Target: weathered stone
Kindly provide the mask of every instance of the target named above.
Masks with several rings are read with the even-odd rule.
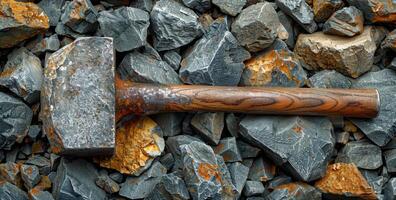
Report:
[[[228,15],[233,16],[237,16],[242,10],[246,3],[246,0],[212,0],[212,3],[218,7],[219,7],[222,12]]]
[[[159,51],[169,50],[177,48],[185,45],[191,42],[202,34],[202,27],[198,20],[198,16],[190,9],[175,1],[171,0],[159,0],[154,6],[151,12],[151,27],[154,33],[154,47]]]
[[[307,85],[312,88],[350,88],[352,85],[352,81],[340,73],[334,70],[323,70],[321,71],[316,73],[312,76],[310,77],[308,82]]]
[[[63,36],[65,36],[67,37],[76,39],[80,37],[86,37],[86,35],[75,32],[70,28],[64,24],[60,23],[58,23],[55,29],[56,34]],[[71,40],[70,43],[72,42]]]
[[[153,0],[133,0],[135,1],[131,1],[130,6],[133,7],[141,9],[147,12],[151,12],[151,11],[153,7]]]
[[[27,135],[31,140],[35,141],[37,137],[38,137],[41,132],[41,126],[37,125],[32,125],[28,127],[30,128],[29,129]]]
[[[366,27],[363,33],[353,38],[339,37],[340,36],[327,35],[321,32],[310,34],[300,34],[296,43],[294,51],[300,58],[304,67],[310,70],[329,69],[333,69],[339,72],[354,78],[358,77],[371,69],[375,52],[377,47],[376,40],[377,35],[381,34],[382,29],[371,27]],[[357,55],[356,52],[360,52]]]
[[[287,14],[291,17],[302,27],[308,32],[311,33],[315,32],[317,29],[317,25],[314,20],[314,14],[312,8],[304,1],[306,0],[276,0],[275,2],[282,11]]]
[[[391,178],[385,186],[383,191],[384,195],[385,198],[383,199],[395,199],[396,197],[396,178],[394,177],[395,178]]]
[[[180,63],[182,58],[177,51],[173,50],[169,51],[166,51],[163,56],[163,60],[167,62],[175,71],[179,70],[180,66]]]
[[[396,7],[395,2],[391,1],[383,0],[358,0],[360,1],[352,0],[345,0],[347,1],[349,5],[354,6],[361,10],[364,14],[365,19],[372,23],[383,23],[396,24]]]
[[[383,187],[385,183],[386,179],[384,176],[380,176],[378,175],[378,171],[374,170],[363,170],[361,169],[360,171],[367,181],[368,183],[373,189],[377,196],[380,194],[381,194]]]
[[[384,152],[384,156],[386,165],[388,172],[392,172],[390,173],[396,172],[396,149],[391,149],[393,150],[388,150]]]
[[[240,132],[243,137],[263,150],[265,155],[273,161],[276,165],[281,166],[297,179],[307,181],[312,181],[324,175],[328,163],[333,151],[334,144],[334,140],[332,136],[333,128],[331,122],[326,118],[300,117],[256,116],[251,115],[243,119],[240,124]]]
[[[38,4],[39,7],[45,12],[49,19],[49,22],[50,26],[56,26],[58,23],[62,13],[62,7],[64,6],[65,2],[65,0],[55,0],[57,1],[51,0],[41,0]]]
[[[277,12],[280,23],[281,23],[287,32],[288,34],[288,38],[284,40],[289,48],[293,49],[295,44],[295,42],[299,33],[298,24],[295,23],[294,20],[287,15],[283,12],[281,11],[279,11]]]
[[[20,170],[20,165],[12,162],[8,162],[0,164],[0,180],[3,180],[12,183],[12,184],[17,186],[20,187],[22,186],[22,182]]]
[[[377,146],[367,141],[354,141],[347,143],[338,154],[337,158],[336,158],[335,162],[349,163],[353,163],[358,167],[364,169],[377,169],[382,166],[382,158],[381,149]]]
[[[176,136],[170,137],[166,140],[166,149],[170,152],[171,152],[173,156],[174,162],[172,165],[174,170],[178,169],[182,169],[183,165],[183,163],[181,151],[181,146],[185,144],[188,144],[194,141],[202,142],[201,140],[195,137],[193,137],[189,135],[180,135]]]
[[[98,186],[108,193],[112,194],[118,192],[120,189],[119,185],[113,180],[108,176],[106,175],[101,175],[97,177],[95,181],[96,185]]]
[[[38,189],[39,190],[49,190],[52,186],[52,180],[50,179],[50,175],[46,176],[41,176],[41,180],[40,181],[34,188]],[[54,181],[56,176],[51,178],[53,178]],[[52,171],[51,173],[53,173]]]
[[[277,187],[267,196],[268,200],[274,200],[289,199],[302,200],[306,199],[315,200],[321,200],[322,196],[320,192],[315,188],[305,183],[301,182],[294,182],[292,183],[284,184]]]
[[[246,86],[270,86],[299,87],[304,86],[307,80],[307,75],[306,73],[300,64],[299,60],[294,56],[293,52],[288,50],[282,49],[280,50],[272,50],[268,51],[249,60],[245,62],[245,68],[243,72],[240,84]]]
[[[236,138],[238,138],[239,134],[239,130],[238,132],[239,126],[238,128],[240,120],[239,117],[235,116],[235,114],[234,113],[230,113],[226,115],[225,120],[225,126],[227,130],[230,134],[232,136]]]
[[[0,92],[0,108],[1,112],[0,117],[0,149],[10,150],[12,146],[15,142],[21,143],[28,131],[29,126],[31,122],[33,113],[31,109],[28,106],[18,99],[4,93]]]
[[[245,166],[239,162],[233,162],[235,163],[230,163],[227,165],[230,173],[231,179],[232,177],[232,182],[236,189],[239,195],[243,194],[242,193],[242,189],[243,189],[248,177],[249,172],[249,168]]]
[[[51,169],[51,165],[50,160],[43,156],[39,155],[34,155],[28,159],[25,163],[26,164],[34,165],[40,168],[39,169],[40,174],[44,175],[48,175]]]
[[[241,140],[237,140],[237,142],[238,148],[242,157],[242,158],[246,159],[247,158],[253,158],[257,157],[257,155],[262,151],[259,148],[252,146],[249,144]]]
[[[61,23],[63,24],[74,31],[81,34],[86,33],[91,33],[95,31],[96,31],[98,25],[97,21],[98,15],[97,11],[93,5],[92,4],[90,0],[74,0],[70,2],[67,2],[65,7],[66,7],[61,17]]]
[[[161,129],[163,134],[163,136],[173,136],[181,134],[182,130],[181,129],[182,124],[185,114],[183,113],[160,113],[162,114],[151,115],[152,119],[156,122]]]
[[[203,13],[211,9],[211,1],[209,0],[182,0],[183,4],[190,8],[198,11],[202,13]]]
[[[0,75],[0,85],[6,87],[16,94],[24,99],[30,103],[35,103],[39,101],[40,92],[43,78],[42,75],[43,72],[40,59],[30,52],[25,48],[15,49],[11,54],[9,54],[7,63],[4,67]]]
[[[246,183],[244,187],[243,192],[244,195],[249,197],[250,196],[258,195],[264,192],[265,189],[262,183],[258,181],[246,181]]]
[[[39,169],[37,166],[31,165],[23,165],[20,167],[21,177],[24,182],[25,187],[29,189],[33,188],[34,186],[40,182],[41,178],[41,177],[39,173]]]
[[[4,181],[0,181],[0,195],[1,199],[8,200],[27,200],[29,199],[27,193],[22,190],[16,186],[8,182]]]
[[[213,145],[217,145],[219,143],[224,126],[224,113],[220,112],[215,112],[217,113],[199,113],[194,116],[191,121],[191,124],[194,129],[209,143]]]
[[[147,53],[142,53],[136,50],[127,54],[122,61],[118,69],[122,78],[137,82],[147,83],[170,84],[180,84],[181,82],[176,72],[166,62],[159,59],[155,58]]]
[[[381,44],[381,48],[385,49],[389,49],[395,52],[396,52],[396,30],[391,31],[393,32],[388,33],[388,34]],[[392,62],[393,64],[393,61]]]
[[[34,189],[29,190],[29,191],[28,195],[30,200],[54,200],[53,196],[52,195],[52,194],[47,191],[45,191],[39,190],[34,188]]]
[[[51,149],[53,153],[57,153],[79,155],[93,155],[97,154],[104,155],[113,153],[114,147],[115,112],[114,66],[115,62],[113,44],[112,38],[90,37],[76,39],[73,43],[64,47],[51,55],[46,64],[43,86],[41,94],[41,113],[44,126],[44,131],[48,138],[51,144]]]
[[[147,30],[150,24],[149,19],[149,15],[147,12],[140,9],[129,7],[122,7],[112,11],[104,11],[100,13],[98,20],[101,30],[106,37],[111,37],[114,39],[114,43],[115,49],[119,52],[129,51],[145,45],[146,41],[147,34]]]
[[[235,36],[241,45],[247,48],[251,52],[257,52],[262,50],[268,47],[273,43],[277,36],[278,30],[282,25],[279,20],[275,10],[268,2],[261,3],[255,4],[244,9],[238,16],[232,25],[232,32]]]
[[[224,199],[237,199],[237,198],[239,195],[237,189],[233,183],[231,175],[229,170],[222,156],[218,155],[216,155],[216,159],[219,171],[220,183],[221,181],[222,187],[222,193],[221,197]]]
[[[161,180],[156,186],[147,198],[148,199],[160,199],[169,200],[174,199],[185,200],[189,199],[190,196],[187,189],[186,185],[184,181],[181,177],[178,176],[177,172],[172,173],[168,174],[162,176]]]
[[[288,176],[285,175],[275,176],[272,180],[270,180],[266,186],[266,188],[272,191],[276,189],[275,188],[281,185],[287,184],[292,182],[292,178]]]
[[[236,86],[240,79],[244,66],[243,61],[244,61],[250,58],[250,53],[239,45],[237,40],[228,29],[228,23],[226,19],[222,18],[215,21],[210,27],[208,31],[201,39],[197,41],[190,53],[181,61],[180,76],[184,83],[193,84],[218,85]]]
[[[273,179],[275,175],[276,171],[276,166],[270,161],[269,160],[262,157],[258,157],[260,158],[255,159],[250,168],[248,179],[251,180],[255,181],[266,182]]]
[[[346,36],[351,37],[362,33],[364,29],[364,18],[362,13],[360,10],[353,6],[349,7],[346,7],[336,12],[324,23],[323,28],[323,32],[327,34],[337,35],[342,36]]]
[[[220,140],[220,141],[218,145],[214,148],[214,152],[222,156],[225,162],[231,162],[242,161],[242,158],[239,152],[235,137],[230,137]]]
[[[63,157],[57,170],[56,179],[54,183],[52,193],[55,199],[79,199],[94,200],[105,200],[106,196],[105,192],[95,185],[95,180],[98,175],[98,172],[91,163],[81,159],[75,160],[68,160]]]
[[[313,6],[314,20],[317,22],[324,22],[335,12],[344,6],[344,4],[343,0],[313,0]]]
[[[114,155],[110,157],[105,157],[97,158],[96,160],[102,167],[114,169],[124,174],[136,175],[137,176],[150,167],[151,164],[156,157],[160,156],[164,149],[165,143],[162,137],[162,132],[159,126],[154,121],[147,117],[142,117],[127,122],[117,130],[116,139],[116,146]]]
[[[340,132],[336,134],[336,143],[344,145],[348,143],[350,136],[349,132],[343,131],[344,132]]]
[[[39,55],[46,52],[46,51],[51,52],[58,50],[60,47],[60,42],[57,34],[55,34],[48,37],[45,37],[39,36],[33,41],[27,44],[26,47],[33,53],[37,55]]]
[[[124,175],[118,172],[112,172],[114,173],[110,173],[109,176],[111,179],[118,183],[120,183],[124,181]]]
[[[0,3],[0,48],[9,48],[14,46],[19,43],[36,35],[45,32],[49,27],[49,19],[40,7],[33,3],[27,2],[21,2],[14,0],[2,0]]]

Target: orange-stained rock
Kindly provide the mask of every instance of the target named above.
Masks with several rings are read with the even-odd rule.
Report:
[[[383,23],[396,24],[396,2],[391,0],[347,0],[348,3],[352,6],[354,6],[363,11],[366,20],[372,23]]]
[[[334,195],[338,195],[352,197],[357,197],[363,199],[377,199],[374,190],[370,186],[367,181],[363,176],[358,169],[354,164],[340,163],[336,163],[328,166],[327,171],[324,177],[315,183],[315,187],[322,191],[324,193]]]
[[[21,2],[14,0],[0,0],[0,48],[9,48],[21,42],[38,34],[46,31],[49,27],[49,20],[46,14],[36,4],[28,2]]]
[[[124,174],[137,175],[141,174],[146,169],[150,166],[154,158],[160,155],[164,149],[164,141],[161,136],[162,132],[159,126],[154,121],[147,117],[141,117],[128,122],[121,127],[117,129],[116,136],[116,143],[115,152],[112,157],[108,157],[96,158],[95,161],[99,163],[103,167],[114,169]]]
[[[322,199],[322,196],[320,192],[314,187],[306,183],[302,182],[291,182],[293,183],[289,183],[281,185],[280,185],[274,188],[273,192],[269,195],[269,200],[273,197],[279,197],[276,199],[282,199],[277,195],[281,195],[283,199],[309,199],[311,200]],[[287,192],[282,192],[285,191]]]
[[[344,6],[344,4],[343,0],[313,0],[313,6],[314,18],[316,22],[324,22],[336,11]]]
[[[39,190],[47,190],[51,189],[52,185],[52,183],[48,176],[42,176],[40,181],[34,188],[34,189]]]

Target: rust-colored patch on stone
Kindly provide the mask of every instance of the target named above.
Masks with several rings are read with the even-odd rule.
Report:
[[[164,141],[161,136],[161,131],[158,125],[154,121],[147,117],[142,117],[128,122],[123,126],[117,129],[116,136],[116,143],[115,152],[112,157],[106,157],[96,158],[95,161],[99,163],[103,167],[114,169],[124,174],[129,174],[131,175],[140,173],[141,170],[147,168],[148,166],[154,158],[160,155],[164,148]]]
[[[20,163],[16,163],[8,164],[5,163],[0,165],[0,180],[8,181],[9,182],[19,187],[22,187],[23,184],[21,176],[20,169],[21,164]]]
[[[51,189],[52,185],[52,183],[48,176],[42,176],[40,182],[33,188],[35,189],[45,191],[43,190],[47,190]]]
[[[302,131],[302,127],[297,125],[298,126],[295,126],[292,128],[295,133],[301,133]]]
[[[34,188],[28,191],[30,192],[28,194],[30,199],[34,199],[32,197],[37,195],[42,191],[36,188]]]
[[[299,188],[304,187],[309,187],[309,185],[305,183],[301,182],[291,182],[293,183],[289,183],[281,185],[280,185],[274,188],[275,189],[285,189],[289,191],[289,194],[295,194],[296,196],[300,196],[301,194],[301,192],[296,190]]]
[[[211,180],[213,176],[214,178],[215,176],[216,181],[220,183],[221,183],[221,178],[220,173],[218,169],[219,168],[217,165],[206,163],[200,163],[198,166],[198,175],[207,181]]]
[[[344,2],[343,4],[341,0],[340,3],[335,3],[331,1],[327,0],[314,0],[313,3],[313,9],[315,20],[315,21],[320,22],[324,22],[336,11],[344,6]]]
[[[375,195],[374,191],[367,182],[358,169],[354,164],[340,163],[334,163],[336,164],[329,165],[326,172],[325,176],[319,180],[315,183],[315,187],[319,189],[323,192],[335,195],[345,195],[362,198],[363,199],[376,199],[376,195]]]
[[[386,4],[386,5],[378,0],[371,1],[374,5],[371,10],[373,16],[371,20],[374,23],[390,23],[395,24],[396,22],[396,12],[394,12],[395,8],[393,6],[394,4],[392,0],[388,0]],[[390,10],[391,12],[388,11]]]

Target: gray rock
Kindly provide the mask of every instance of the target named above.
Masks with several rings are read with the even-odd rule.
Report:
[[[248,179],[254,181],[266,182],[273,179],[275,175],[276,171],[276,166],[269,160],[265,158],[261,157],[255,159],[250,168],[249,173]]]
[[[364,18],[362,13],[360,10],[353,6],[349,7],[346,7],[342,9],[337,11],[324,23],[323,28],[323,32],[327,34],[346,36],[350,37],[354,36],[363,32]]]
[[[314,20],[317,22],[324,22],[335,12],[340,9],[344,6],[344,4],[343,0],[314,0],[316,1],[312,1],[312,5],[314,14]]]
[[[61,23],[76,32],[81,34],[86,33],[91,33],[96,31],[98,25],[97,21],[98,15],[96,8],[93,6],[90,0],[74,0],[66,3],[65,9],[61,17]]]
[[[4,181],[0,181],[0,196],[2,200],[27,200],[29,199],[27,194],[16,186],[8,182]]]
[[[267,196],[267,200],[278,200],[289,199],[302,200],[306,199],[315,200],[321,200],[322,198],[322,194],[314,187],[305,183],[299,182],[292,182],[294,183],[290,183],[282,185],[281,185],[276,188]]]
[[[29,125],[29,129],[27,135],[27,136],[34,141],[35,141],[38,136],[41,132],[41,126],[39,125],[31,125],[30,127]]]
[[[269,181],[266,188],[272,191],[273,190],[279,186],[285,184],[290,183],[292,182],[292,178],[288,176],[284,175],[279,175],[281,176],[277,176],[273,178],[273,179]]]
[[[388,66],[388,68],[396,71],[396,56]]]
[[[383,190],[384,197],[386,197],[383,199],[395,199],[396,197],[396,177],[392,177],[394,178],[391,178],[385,186]]]
[[[260,149],[253,146],[241,140],[237,140],[237,142],[238,148],[242,157],[242,158],[246,159],[247,158],[253,158],[257,157],[257,156],[261,151]]]
[[[29,196],[30,200],[54,200],[54,199],[51,193],[47,191],[43,191],[35,189],[29,191]]]
[[[133,7],[141,9],[147,12],[151,12],[151,11],[153,7],[153,0],[133,0],[135,1],[131,1],[130,6]]]
[[[124,179],[124,175],[118,172],[112,172],[114,173],[110,173],[109,176],[110,178],[118,183],[124,182],[123,181]]]
[[[209,143],[213,145],[217,145],[219,143],[224,126],[224,113],[220,112],[216,112],[214,113],[199,113],[194,116],[191,121],[191,124],[194,129]]]
[[[377,195],[377,196],[382,193],[382,190],[384,185],[386,181],[386,178],[383,176],[379,176],[377,170],[360,170],[360,171],[367,181],[368,183],[373,189]]]
[[[384,152],[384,156],[386,165],[388,172],[392,172],[390,173],[396,172],[396,149],[391,149],[393,150],[388,150]]]
[[[389,49],[395,52],[396,52],[396,30],[392,30],[394,31],[389,32],[384,40],[382,41],[381,46],[382,49]]]
[[[320,178],[325,174],[327,165],[332,154],[334,145],[333,130],[332,124],[327,118],[299,117],[255,116],[251,115],[243,119],[240,124],[240,132],[243,137],[263,150],[265,155],[273,161],[275,165],[281,166],[298,180],[311,181]]]
[[[198,11],[202,13],[203,13],[211,9],[211,1],[209,0],[182,0],[183,4],[190,8]]]
[[[101,175],[97,177],[95,181],[96,185],[103,189],[105,191],[110,194],[117,193],[120,189],[119,185],[112,179],[109,176],[105,175]]]
[[[67,37],[76,39],[80,37],[86,37],[87,35],[82,34],[75,32],[70,28],[64,24],[60,23],[58,23],[55,29],[56,34],[63,36],[65,36]],[[72,42],[71,40],[70,43]]]
[[[154,6],[151,12],[151,20],[152,28],[154,35],[154,47],[159,51],[169,50],[177,48],[185,45],[191,42],[196,38],[202,35],[202,27],[198,20],[198,16],[190,9],[175,1],[171,0],[159,0]]]
[[[217,85],[236,86],[239,82],[244,66],[243,61],[244,61],[250,58],[250,53],[239,45],[237,40],[228,29],[228,23],[226,19],[222,18],[214,22],[210,27],[208,32],[199,40],[196,43],[189,54],[182,60],[179,73],[181,78],[184,83],[191,84]]]
[[[163,60],[167,62],[175,71],[179,70],[180,66],[180,63],[182,58],[177,51],[173,50],[169,51],[166,51],[163,56]]]
[[[177,73],[164,61],[158,59],[146,53],[141,53],[135,50],[125,56],[118,68],[119,73],[123,79],[128,79],[132,81],[144,83],[172,84],[180,84],[181,82],[179,78]]]
[[[396,130],[396,119],[395,115],[396,111],[396,103],[394,100],[396,97],[396,72],[390,69],[387,69],[376,72],[370,72],[364,75],[357,80],[353,85],[353,87],[358,88],[377,88],[379,92],[381,105],[379,115],[378,117],[371,119],[351,119],[352,122],[374,143],[379,146],[384,146],[395,136]]]
[[[316,73],[311,77],[310,77],[308,82],[308,86],[312,88],[350,88],[352,85],[352,81],[340,73],[334,70],[323,70],[321,71]]]
[[[166,148],[168,151],[172,153],[174,161],[175,161],[174,164],[173,169],[182,169],[183,165],[182,162],[184,161],[182,160],[181,147],[182,145],[192,143],[190,142],[196,141],[201,142],[201,140],[195,137],[194,137],[187,135],[179,135],[177,136],[169,137],[166,141]]]
[[[237,198],[239,195],[237,189],[233,183],[231,175],[227,166],[222,156],[218,155],[216,155],[216,159],[218,167],[219,174],[218,175],[220,179],[220,181],[222,185],[222,193],[221,197],[224,199],[237,199]]]
[[[16,186],[21,187],[22,185],[20,169],[20,165],[16,164],[17,163],[6,161],[8,162],[0,164],[0,180],[6,181],[11,183]]]
[[[30,157],[29,158],[25,163],[26,164],[34,165],[38,167],[39,167],[39,171],[41,175],[47,175],[49,174],[51,169],[51,165],[50,160],[43,156],[39,155],[34,155]]]
[[[230,134],[232,136],[236,138],[238,138],[239,134],[238,127],[239,129],[239,121],[240,121],[239,117],[235,116],[235,114],[234,113],[230,113],[226,115],[225,119],[225,123],[227,130]]]
[[[212,0],[212,3],[218,7],[219,7],[222,12],[228,15],[233,16],[237,16],[242,10],[246,3],[246,0]]]
[[[257,52],[262,50],[268,47],[273,43],[276,38],[278,33],[278,29],[283,26],[280,22],[276,12],[274,8],[267,2],[262,3],[258,3],[250,6],[244,9],[238,16],[232,25],[232,32],[238,40],[240,44],[251,52]]]
[[[392,24],[396,23],[394,18],[396,13],[396,11],[394,8],[395,4],[393,1],[379,0],[346,0],[346,1],[350,6],[354,6],[356,7],[364,13],[365,21],[366,19],[368,23],[387,23]]]
[[[250,196],[258,195],[264,192],[265,189],[262,183],[258,181],[246,181],[246,183],[244,187],[243,192],[244,195],[249,197]]]
[[[40,59],[26,49],[22,47],[11,52],[8,56],[8,60],[6,64],[3,69],[3,71],[0,75],[0,85],[6,87],[16,94],[21,97],[29,103],[33,104],[39,101],[41,87],[43,79],[43,72]]]
[[[146,199],[154,200],[155,199],[173,200],[172,199],[186,200],[190,198],[186,185],[184,181],[181,177],[178,176],[177,172],[172,173],[168,174],[162,176],[161,180]]]
[[[277,12],[280,23],[281,23],[287,32],[288,33],[288,37],[285,41],[288,47],[292,49],[293,49],[298,35],[299,33],[298,25],[294,22],[295,21],[283,12],[281,11],[279,11]]]
[[[29,189],[32,189],[35,185],[39,183],[41,179],[41,177],[39,173],[39,169],[37,166],[31,165],[23,165],[20,167],[21,177],[24,182],[25,187]]]
[[[183,113],[160,113],[162,114],[151,115],[152,119],[158,124],[161,129],[163,133],[163,136],[173,136],[181,134],[182,130],[181,131],[182,125],[182,124],[185,114]]]
[[[100,4],[101,2],[104,5],[112,7],[115,6],[127,6],[129,5],[131,0],[101,0]]]
[[[242,193],[242,191],[247,180],[249,172],[249,168],[239,162],[232,162],[234,163],[229,163],[227,166],[229,170],[233,185],[234,185],[239,195],[239,197]]]
[[[0,109],[1,113],[0,118],[0,149],[10,150],[12,146],[15,142],[21,143],[28,131],[29,126],[31,122],[33,113],[31,109],[20,100],[1,92],[0,93]]]
[[[312,8],[307,4],[305,0],[277,0],[275,1],[278,7],[285,13],[291,17],[302,27],[309,33],[312,33],[316,31],[318,27],[317,26],[316,22],[314,20],[314,16]]]
[[[56,178],[53,184],[52,193],[55,199],[74,199],[97,200],[103,200],[107,198],[105,192],[95,185],[95,180],[98,175],[98,172],[92,164],[86,161],[81,159],[75,160],[68,160],[63,157],[58,168]]]
[[[52,152],[57,153],[79,155],[110,154],[114,151],[115,109],[114,68],[115,62],[112,38],[90,37],[80,38],[51,55],[47,62],[44,77],[44,81],[41,96],[41,111],[44,127],[44,131],[50,141]]]
[[[60,47],[60,42],[57,34],[54,34],[48,37],[44,37],[41,35],[37,37],[38,38],[33,41],[28,43],[26,46],[31,52],[37,55],[40,55],[46,52],[46,51],[51,52],[58,50]]]
[[[129,7],[122,7],[116,10],[108,11],[104,11],[100,13],[98,20],[101,30],[104,36],[114,38],[114,43],[115,49],[119,52],[123,52],[132,50],[140,47],[146,44],[147,30],[150,24],[149,19],[149,15],[147,12],[140,9]]]
[[[38,4],[39,7],[45,12],[49,19],[50,26],[56,26],[58,23],[60,19],[62,12],[62,7],[64,6],[65,2],[65,0],[55,0],[57,1],[51,0],[41,0]]]
[[[367,141],[353,141],[348,143],[347,143],[338,154],[338,155],[335,162],[352,163],[353,163],[358,167],[364,169],[377,169],[382,166],[382,158],[381,149],[377,146]]]
[[[214,152],[222,156],[225,162],[233,162],[242,161],[242,158],[239,151],[237,143],[235,137],[229,137],[221,140],[220,141],[218,145],[214,148]]]
[[[348,143],[350,137],[350,133],[345,131],[341,132],[340,132],[336,134],[336,143],[344,145]]]
[[[161,160],[159,160],[161,164],[165,166],[167,169],[168,170],[169,170],[174,166],[175,160],[172,154],[173,153],[168,153],[166,154],[159,159]]]
[[[6,152],[6,161],[9,162],[16,162],[17,157],[19,152],[19,148],[16,146],[14,146],[11,150],[11,151]]]

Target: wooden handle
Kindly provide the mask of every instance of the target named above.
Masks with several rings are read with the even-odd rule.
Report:
[[[123,116],[130,114],[150,114],[162,112],[214,111],[282,115],[304,115],[327,116],[341,116],[363,118],[371,118],[376,117],[379,111],[379,96],[377,90],[373,89],[324,89],[302,88],[276,88],[254,87],[232,87],[210,86],[184,85],[157,85],[133,83],[125,81],[116,81],[116,101],[117,109],[116,118],[119,119]]]

